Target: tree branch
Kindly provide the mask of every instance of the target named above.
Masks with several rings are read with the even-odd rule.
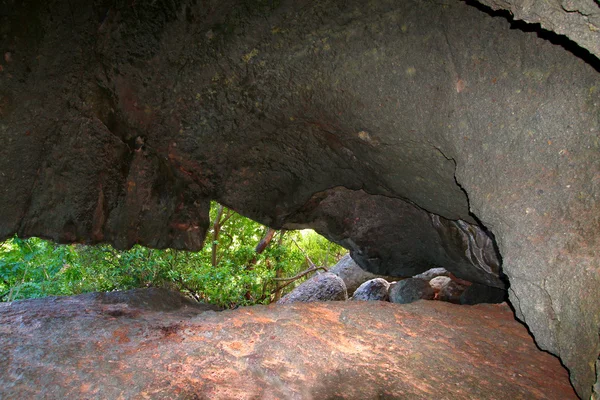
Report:
[[[256,254],[260,254],[267,248],[271,241],[277,231],[270,227],[265,235],[257,245],[255,248],[255,252]]]
[[[231,210],[227,210],[227,212],[224,218],[220,223],[221,227],[222,226],[234,215],[234,212]]]
[[[293,281],[298,279],[312,272],[322,269],[326,272],[328,271],[327,268],[319,266],[313,266],[293,277],[287,278],[272,278],[276,281]]]
[[[273,279],[277,282],[285,281],[289,281],[279,287],[279,283],[278,286],[274,291],[270,292],[272,293],[276,293],[297,280],[310,273],[318,270],[321,269],[325,270],[327,273],[327,269],[324,267],[316,267],[316,266],[308,269],[293,277],[289,278],[275,278]]]
[[[217,256],[218,242],[219,234],[221,226],[221,219],[223,214],[224,208],[223,206],[219,204],[217,215],[214,222],[213,227],[213,239],[211,249],[211,258],[212,266],[215,267],[217,266]]]
[[[307,262],[311,268],[317,268],[305,251],[301,248],[293,237],[291,239],[293,242],[303,254],[304,255]],[[327,273],[327,268],[323,267],[320,267],[318,268],[323,268]]]

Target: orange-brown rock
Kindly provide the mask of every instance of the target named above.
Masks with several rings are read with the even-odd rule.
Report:
[[[99,296],[84,295],[71,298],[24,301],[0,306],[0,399],[27,398],[63,399],[67,398],[240,399],[370,399],[375,398],[396,399],[565,399],[576,398],[565,370],[556,358],[537,349],[524,326],[514,320],[512,312],[506,305],[459,306],[441,302],[423,301],[403,305],[384,302],[338,302],[243,308],[232,311],[214,312],[180,301],[171,301],[169,307],[157,307],[147,295],[144,301],[130,301],[124,296],[119,304]]]

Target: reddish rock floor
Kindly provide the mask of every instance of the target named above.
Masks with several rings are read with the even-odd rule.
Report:
[[[0,399],[85,399],[89,398],[132,399],[430,399],[564,399],[577,398],[569,383],[567,372],[556,358],[537,349],[524,326],[514,320],[512,313],[506,305],[459,306],[443,302],[425,301],[404,305],[381,302],[343,302],[243,308],[232,311],[212,312],[177,301],[158,307],[151,301],[120,303],[89,295],[70,298],[40,300],[0,304]]]

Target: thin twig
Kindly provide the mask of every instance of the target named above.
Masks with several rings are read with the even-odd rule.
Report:
[[[301,248],[293,237],[291,239],[298,248],[303,254],[305,257],[307,261],[307,262],[311,268],[317,268],[305,251]],[[327,268],[323,267],[317,267],[325,270],[326,273],[328,271]]]
[[[227,210],[227,212],[225,216],[220,223],[221,226],[223,226],[234,214],[235,213],[231,210]]]
[[[274,278],[274,280],[278,282],[287,280],[288,282],[280,286],[279,286],[273,291],[270,293],[273,294],[277,292],[277,291],[281,291],[281,290],[294,282],[298,279],[306,275],[319,269],[323,269],[326,271],[328,270],[324,267],[316,267],[312,268],[312,267],[307,270],[306,270],[292,278]]]
[[[312,272],[322,269],[326,272],[327,272],[327,268],[319,266],[313,266],[308,269],[304,271],[293,277],[287,278],[273,278],[273,280],[278,281],[293,281],[298,279]]]
[[[321,269],[328,273],[328,268],[321,266],[316,266],[310,258],[302,248],[297,243],[293,237],[291,239],[301,252],[302,252],[310,266],[308,269],[300,273],[293,277],[287,278],[272,278],[276,282],[287,282],[279,287],[279,283],[276,289],[271,293],[274,293],[281,290],[292,283],[306,275],[310,273]]]

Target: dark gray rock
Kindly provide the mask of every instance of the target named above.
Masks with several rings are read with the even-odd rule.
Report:
[[[384,279],[380,278],[376,278],[363,283],[354,293],[354,294],[350,300],[370,301],[386,301],[389,297],[388,293],[390,285],[389,282]]]
[[[439,292],[437,294],[436,298],[437,300],[459,304],[461,296],[465,290],[465,286],[451,280],[450,280],[443,284],[440,288]]]
[[[435,293],[427,281],[421,279],[410,278],[397,282],[391,290],[390,289],[389,298],[390,302],[404,304],[411,303],[420,299],[431,300],[434,298]]]
[[[394,281],[390,282],[390,284],[388,288],[388,301],[390,298],[390,294],[394,287],[397,285],[398,281]]]
[[[460,304],[464,304],[469,305],[481,303],[500,303],[507,300],[507,291],[475,283],[465,289],[463,293],[460,296]]]
[[[336,275],[329,272],[324,273],[318,273],[304,282],[278,301],[277,304],[289,304],[301,302],[330,301],[342,301],[348,299],[346,287],[343,280]]]
[[[412,276],[427,270],[433,265],[443,265],[455,275],[464,279],[504,288],[504,282],[499,278],[500,266],[491,238],[481,229],[475,225],[460,220],[454,221],[432,214],[401,199],[384,196],[372,195],[363,190],[351,190],[344,187],[336,187],[316,194],[295,215],[288,218],[285,226],[289,228],[312,226],[320,233],[332,240],[350,249],[352,257],[362,268],[381,275],[404,276]],[[395,237],[394,243],[385,240],[389,237]],[[331,220],[336,220],[335,224],[327,222]]]
[[[392,279],[394,278],[377,275],[364,270],[355,262],[349,254],[343,256],[336,265],[329,269],[330,272],[340,277],[345,283],[349,296],[352,296],[356,289],[364,283],[370,280],[378,278],[388,279]]]
[[[593,388],[592,400],[596,400],[600,399],[600,356],[597,361],[595,366],[597,375],[596,382]]]
[[[525,21],[529,24],[540,24],[543,29],[566,36],[600,59],[600,7],[598,1],[590,0],[550,0],[529,2],[524,0],[477,0],[481,3],[491,7],[495,10],[508,10],[512,18]]]
[[[429,281],[439,276],[450,276],[450,272],[445,269],[446,268],[436,267],[437,268],[432,268],[420,274],[413,276],[415,278],[421,279]]]

